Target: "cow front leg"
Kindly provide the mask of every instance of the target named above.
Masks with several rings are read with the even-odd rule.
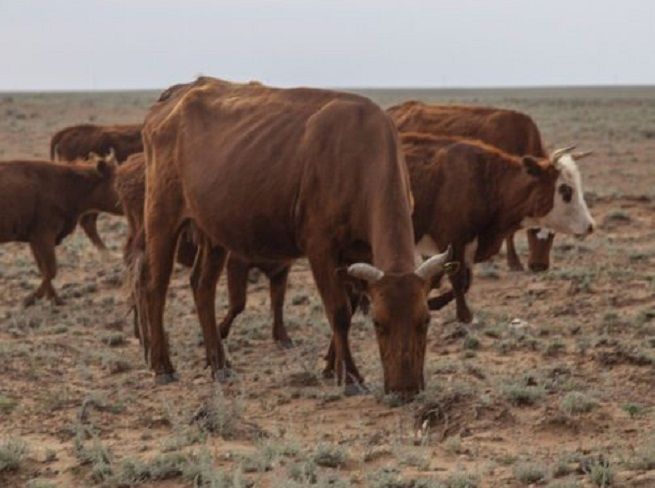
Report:
[[[292,340],[288,335],[284,322],[283,313],[284,304],[290,266],[285,266],[274,273],[268,273],[270,282],[270,293],[271,309],[273,317],[273,325],[272,330],[273,340],[279,345],[284,348],[290,348],[294,345]]]
[[[63,301],[59,297],[54,289],[52,282],[57,273],[57,267],[55,251],[55,236],[49,232],[47,233],[40,233],[30,241],[30,247],[42,276],[42,281],[38,289],[27,297],[24,301],[25,306],[33,305],[37,299],[44,297],[48,298],[54,305],[62,305]]]
[[[337,261],[327,252],[317,252],[316,255],[309,256],[310,263],[316,284],[319,290],[333,332],[334,352],[334,361],[337,384],[344,385],[344,390],[347,395],[358,393],[362,391],[361,385],[365,383],[356,366],[350,350],[348,337],[350,328],[352,311],[350,301],[344,286],[337,274]]]
[[[506,239],[506,243],[507,261],[508,266],[511,271],[523,271],[524,269],[516,250],[514,241],[515,233],[511,233]]]

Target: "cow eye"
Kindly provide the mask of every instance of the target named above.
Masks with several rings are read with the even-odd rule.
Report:
[[[558,191],[562,196],[563,201],[567,203],[571,202],[573,194],[573,189],[570,185],[566,184],[561,184],[558,189]]]

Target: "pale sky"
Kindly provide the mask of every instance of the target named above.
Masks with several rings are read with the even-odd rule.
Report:
[[[235,1],[177,0],[0,0],[0,91],[161,88],[205,74],[236,81],[258,80],[277,86],[382,87],[463,87],[625,84],[655,84],[655,0],[454,0],[450,1],[384,0],[246,0]]]

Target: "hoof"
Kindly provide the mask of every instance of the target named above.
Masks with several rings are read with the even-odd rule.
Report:
[[[334,372],[335,371],[331,368],[327,367],[322,371],[322,377],[325,379],[333,379],[335,375]]]
[[[344,385],[344,395],[348,397],[352,396],[363,395],[369,393],[368,387],[362,383],[349,383]]]
[[[276,344],[283,349],[290,349],[294,347],[294,343],[290,338],[286,338],[286,339],[279,340],[275,339]]]
[[[36,303],[36,298],[34,295],[30,295],[23,300],[23,306],[26,308],[32,306]]]
[[[230,381],[236,378],[236,374],[228,366],[218,370],[214,372],[213,376],[215,381],[222,384]]]
[[[521,272],[525,270],[523,266],[520,262],[516,262],[518,263],[508,263],[509,270],[513,272]]]
[[[172,372],[173,373],[159,373],[155,375],[155,384],[158,385],[164,385],[172,383],[178,381],[178,377],[176,373]]]

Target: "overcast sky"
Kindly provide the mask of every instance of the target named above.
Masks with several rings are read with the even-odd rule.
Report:
[[[274,85],[288,86],[299,85],[343,87],[461,87],[603,84],[655,84],[655,0],[454,0],[450,1],[382,0],[177,0],[0,0],[0,90],[158,88],[194,78],[199,73],[240,81],[255,79]]]

